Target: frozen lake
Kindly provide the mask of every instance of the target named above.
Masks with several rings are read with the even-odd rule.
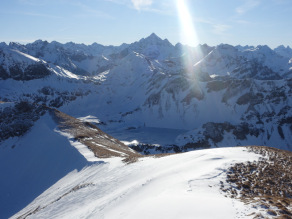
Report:
[[[101,127],[100,126],[101,129],[110,135],[119,140],[123,142],[131,142],[136,140],[140,143],[149,144],[168,145],[175,144],[175,140],[178,135],[182,134],[187,132],[189,130],[173,129],[159,128],[147,127],[143,127],[136,129],[124,130],[126,129],[109,129]]]
[[[153,127],[141,127],[134,129],[127,129],[127,127],[122,124],[114,123],[109,123],[106,125],[101,125],[100,121],[101,120],[94,116],[87,116],[85,117],[79,117],[80,120],[90,122],[96,125],[103,131],[115,138],[123,142],[129,142],[136,141],[140,143],[147,144],[170,145],[175,144],[175,140],[177,136],[185,133],[190,130],[178,129],[159,128]]]

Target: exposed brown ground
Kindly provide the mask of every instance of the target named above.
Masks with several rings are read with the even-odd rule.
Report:
[[[263,158],[258,161],[243,163],[237,163],[228,170],[226,182],[230,185],[225,188],[223,182],[221,184],[221,190],[226,193],[226,196],[233,198],[237,198],[246,203],[259,206],[265,210],[269,214],[269,218],[292,218],[292,166],[291,168],[292,160],[292,152],[282,150],[274,148],[259,146],[248,146],[247,151],[263,155]],[[255,218],[264,218],[260,213],[255,215]]]
[[[74,138],[74,140],[78,141],[87,146],[94,153],[96,157],[101,158],[120,157],[124,157],[127,162],[136,160],[143,156],[135,151],[131,149],[118,140],[114,138],[102,131],[94,125],[88,122],[84,122],[77,119],[61,112],[55,109],[50,109],[50,113],[57,124],[60,130],[71,134]]]

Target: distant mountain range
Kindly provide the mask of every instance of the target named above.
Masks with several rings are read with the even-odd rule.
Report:
[[[82,117],[89,115],[94,115],[104,124],[116,124],[122,127],[141,127],[141,126],[190,130],[190,132],[178,137],[175,146],[156,148],[159,152],[184,151],[191,150],[202,147],[211,147],[229,145],[241,145],[256,142],[260,145],[269,145],[287,149],[291,147],[291,99],[292,87],[291,83],[292,63],[292,51],[290,47],[279,46],[274,51],[267,46],[235,46],[224,44],[214,47],[200,45],[194,48],[180,44],[173,46],[167,39],[163,40],[153,34],[148,37],[132,44],[123,44],[119,47],[109,46],[103,46],[95,43],[91,45],[69,43],[63,44],[38,40],[32,44],[22,45],[15,43],[6,44],[2,43],[0,47],[0,100],[6,102],[28,101],[57,108],[70,115]],[[132,145],[137,150],[144,153],[152,153],[151,147]]]
[[[191,65],[196,65],[213,76],[226,76],[234,78],[276,79],[287,78],[290,73],[292,53],[292,49],[289,47],[280,46],[273,50],[266,46],[241,46],[219,45],[215,47],[211,47],[205,44],[194,47],[185,46],[179,43],[174,46],[167,39],[163,40],[153,33],[148,37],[132,44],[123,44],[120,46],[105,46],[95,43],[91,45],[77,44],[72,42],[64,44],[54,41],[50,43],[40,40],[24,45],[12,42],[8,45],[1,43],[0,48],[10,48],[54,64],[59,66],[75,74],[87,76],[96,75],[112,68],[118,62],[133,51],[144,55],[152,59],[161,60],[168,60],[174,58],[178,58],[183,55],[190,59]]]

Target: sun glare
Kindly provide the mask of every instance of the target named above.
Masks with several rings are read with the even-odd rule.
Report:
[[[198,44],[198,40],[193,21],[192,17],[188,8],[187,1],[188,0],[176,0],[177,4],[177,7],[181,23],[181,28],[182,42],[184,42],[191,46],[197,46]]]

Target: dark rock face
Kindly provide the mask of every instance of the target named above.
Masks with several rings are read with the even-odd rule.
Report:
[[[235,73],[240,79],[240,77],[247,78],[251,78],[259,80],[278,80],[283,79],[279,74],[273,71],[266,66],[264,66],[256,60],[251,60],[253,61],[248,61],[239,67],[234,70],[233,73]]]
[[[69,68],[68,66],[64,66],[62,65],[63,68],[68,70],[77,75],[87,76],[91,76],[92,75],[88,72],[78,67],[76,68]]]
[[[236,103],[239,105],[245,105],[249,103],[252,105],[256,105],[262,103],[264,98],[263,94],[261,93],[257,93],[249,92],[251,93],[247,93],[243,95],[238,99]]]
[[[26,80],[30,80],[43,78],[50,75],[52,73],[42,64],[39,64],[35,65],[30,65],[25,69],[23,79]]]
[[[33,125],[35,121],[37,121],[40,117],[41,116],[45,114],[48,108],[47,107],[26,102],[17,102],[14,107],[7,107],[2,110],[4,111],[0,111],[0,142],[5,140],[11,137],[21,136],[25,134]]]
[[[9,68],[9,72],[6,71],[3,67],[4,66],[0,66],[0,80],[5,80],[10,78],[16,80],[28,81],[29,80],[40,79],[45,77],[51,75],[51,73],[46,67],[44,64],[35,64],[31,65],[28,65],[24,70],[24,71],[18,66],[20,65],[14,65],[10,67]]]
[[[38,94],[34,94],[29,96],[29,99],[35,103],[40,104],[42,104],[51,107],[58,108],[64,105],[65,104],[75,100],[79,97],[87,96],[91,92],[88,90],[84,90],[86,91],[80,90],[76,90],[72,92],[64,91],[60,91],[48,86],[46,86],[41,89],[38,90]]]
[[[207,142],[210,138],[213,142],[217,143],[222,141],[223,139],[224,130],[225,131],[229,132],[232,131],[230,130],[235,128],[236,127],[227,122],[223,123],[214,123],[210,122],[205,124],[204,123],[203,127],[205,130],[203,134],[205,137],[205,138]]]
[[[208,88],[208,92],[212,92],[213,91],[217,92],[225,89],[232,83],[232,80],[228,80],[230,81],[212,81],[208,83],[206,87]]]
[[[24,93],[21,95],[9,98],[0,98],[0,101],[7,102],[11,102],[26,101],[31,102],[36,104],[40,104],[51,107],[58,108],[70,102],[74,101],[79,97],[83,97],[88,95],[92,92],[89,90],[85,90],[77,89],[71,92],[69,92],[65,90],[61,91],[57,89],[53,88],[49,86],[44,86],[38,90],[34,93]]]
[[[144,155],[154,154],[167,153],[179,153],[196,150],[197,149],[207,149],[211,147],[211,146],[208,141],[205,140],[200,142],[194,143],[189,143],[182,147],[180,147],[176,145],[166,145],[160,146],[148,144],[141,144],[141,143],[137,145],[129,145],[129,147],[138,152]]]
[[[198,89],[195,87],[191,89],[189,93],[182,101],[183,102],[184,102],[188,105],[189,105],[192,99],[195,98],[199,100],[202,100],[204,98],[204,94]]]
[[[0,80],[5,80],[9,78],[9,75],[5,70],[1,64],[0,67]]]
[[[71,60],[78,61],[80,62],[87,59],[87,56],[83,53],[76,53],[78,54],[74,54],[70,55]]]
[[[134,150],[144,155],[154,154],[167,153],[178,153],[182,152],[182,149],[179,147],[175,145],[161,146],[157,146],[149,144],[140,144],[138,145],[130,145],[129,147]]]
[[[236,104],[237,103],[239,105],[245,105],[249,103],[250,101],[250,97],[249,93],[247,93],[243,95],[237,100]]]
[[[21,80],[23,77],[23,73],[21,69],[20,69],[18,65],[15,65],[9,68],[10,76],[12,79],[17,80]]]
[[[110,64],[110,65],[98,67],[100,68],[96,71],[91,74],[93,75],[97,75],[103,72],[110,70],[114,67],[114,64]]]

